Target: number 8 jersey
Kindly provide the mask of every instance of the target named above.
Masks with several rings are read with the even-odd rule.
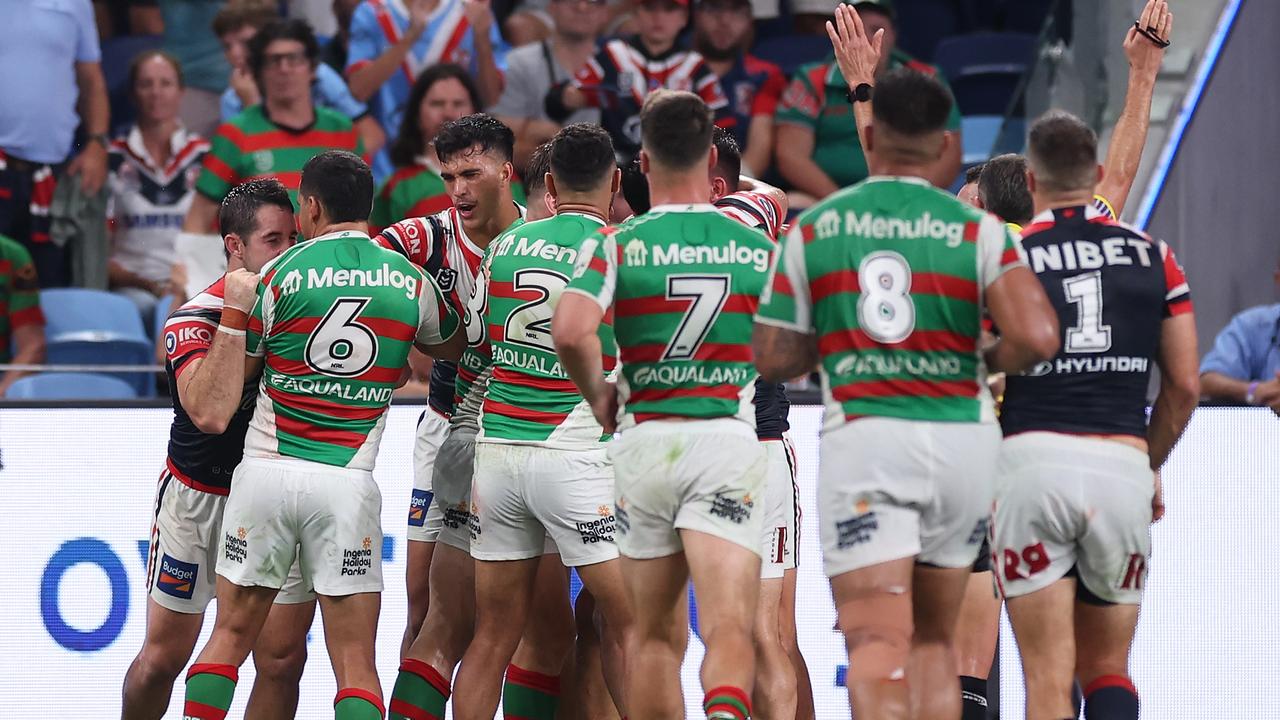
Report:
[[[292,457],[329,465],[372,471],[387,410],[413,343],[441,344],[459,330],[460,320],[433,280],[400,254],[377,245],[361,232],[338,232],[313,239],[288,250],[264,268],[248,330],[247,352],[266,359],[257,406],[246,438],[245,455],[257,457]]]
[[[994,422],[995,417],[979,347],[984,290],[1006,271],[1023,264],[1013,235],[996,217],[970,207],[919,179],[875,177],[839,192],[801,214],[786,237],[756,321],[817,336],[826,410],[824,426],[827,432],[865,415],[924,421]]]
[[[751,345],[752,320],[773,254],[773,242],[762,233],[727,217],[710,204],[657,206],[615,228],[604,229],[584,242],[574,274],[565,291],[587,294],[607,312],[614,308],[614,332],[622,368],[619,383],[626,424],[664,418],[738,418],[754,429],[754,369]]]

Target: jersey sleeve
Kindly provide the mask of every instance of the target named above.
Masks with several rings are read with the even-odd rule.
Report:
[[[765,81],[757,91],[752,101],[751,116],[774,116],[780,104],[782,96],[787,87],[786,80],[779,69],[775,66],[769,66]]]
[[[39,301],[39,285],[37,273],[31,255],[27,249],[15,242],[6,241],[8,259],[11,264],[11,293],[8,306],[9,321],[11,330],[30,325],[45,325],[45,320]]]
[[[76,26],[76,39],[75,62],[101,62],[101,50],[93,7],[91,3],[77,2],[70,3]]]
[[[212,139],[209,152],[204,157],[202,170],[196,184],[196,190],[215,202],[221,202],[233,187],[243,180],[239,172],[241,152],[229,135],[237,130],[230,123],[220,126]]]
[[[595,57],[589,59],[575,74],[571,82],[581,93],[587,107],[599,108],[604,106],[604,93],[603,86],[606,80],[606,66],[612,66],[612,61],[606,49],[601,50]]]
[[[752,191],[739,191],[726,196],[715,202],[715,206],[725,215],[749,227],[761,230],[771,239],[777,239],[781,235],[782,209],[776,200],[768,194]]]
[[[755,319],[760,323],[808,334],[813,332],[812,306],[805,254],[806,238],[813,238],[813,225],[799,222],[784,237],[780,251],[776,253],[773,265],[766,280]]]
[[[441,246],[444,241],[443,226],[436,215],[402,220],[385,228],[375,239],[381,246],[402,254],[411,262],[419,267],[425,268],[429,266],[430,259],[442,250]]]
[[[382,52],[383,36],[377,22],[376,11],[370,4],[361,2],[357,7],[352,16],[348,46],[348,59],[345,74],[349,77],[351,73],[374,61]]]
[[[438,285],[426,274],[419,272],[423,290],[419,295],[419,321],[415,341],[424,345],[437,345],[446,341],[457,332],[460,320],[457,312],[446,300]]]
[[[1190,292],[1184,270],[1178,262],[1171,248],[1163,241],[1158,242],[1164,271],[1166,290],[1164,310],[1165,318],[1193,312]]]
[[[1026,266],[1018,236],[994,215],[986,214],[980,222],[966,224],[965,235],[976,234],[980,288],[987,288],[1006,272],[1014,268]]]
[[[216,332],[220,318],[220,311],[212,308],[182,308],[173,314],[167,321],[164,327],[164,336],[166,360],[173,369],[175,378],[179,377],[189,367],[191,362],[206,355],[211,347],[214,332]]]
[[[598,304],[604,312],[608,312],[614,301],[617,278],[617,268],[619,252],[615,235],[611,229],[603,229],[584,241],[573,271],[573,275],[564,291],[586,295]]]
[[[816,128],[822,105],[822,99],[812,81],[811,74],[812,66],[799,69],[782,94],[775,116],[776,122],[799,125],[812,130]]]

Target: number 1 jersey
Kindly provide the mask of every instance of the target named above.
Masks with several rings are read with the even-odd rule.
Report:
[[[751,347],[752,322],[775,247],[764,234],[727,217],[710,204],[659,206],[614,228],[603,229],[586,241],[566,291],[587,294],[607,312],[614,311],[614,331],[622,367],[619,383],[626,424],[664,418],[738,418],[754,429],[753,384],[756,376]]]
[[[996,217],[968,206],[921,180],[910,178],[871,178],[832,196],[802,214],[787,235],[756,320],[799,332],[816,334],[826,409],[824,428],[829,431],[865,415],[928,421],[995,422],[993,403],[985,384],[987,372],[978,349],[984,290],[1007,270],[1023,265],[1013,234]]]
[[[245,455],[260,457],[286,456],[334,466],[372,471],[387,410],[414,343],[441,344],[459,330],[460,320],[433,280],[400,254],[380,247],[360,232],[339,232],[316,238],[293,247],[264,268],[248,330],[248,354],[266,358],[261,390],[246,440]]]

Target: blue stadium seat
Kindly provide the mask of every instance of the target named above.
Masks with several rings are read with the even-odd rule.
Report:
[[[163,333],[163,329],[167,321],[175,297],[171,295],[166,295],[158,299],[154,310],[152,332],[152,339],[155,340],[159,339]]]
[[[14,382],[5,393],[5,399],[28,400],[68,400],[73,399],[102,400],[132,399],[137,397],[135,390],[129,383],[114,377],[89,373],[45,373],[23,377]]]
[[[936,48],[944,38],[958,34],[962,30],[960,9],[955,0],[899,0],[896,4],[898,19],[896,26],[898,30],[897,46],[914,57],[923,61],[932,62]]]
[[[983,33],[973,35],[948,38],[938,46],[934,60],[950,84],[963,115],[1003,115],[1008,107],[1022,75],[1032,66],[1036,55],[1037,39],[1035,35],[1016,33]]]
[[[126,298],[105,291],[69,288],[44,290],[40,295],[41,307],[46,318],[47,361],[52,364],[152,364],[154,360],[154,345],[147,335],[136,306]],[[139,396],[148,397],[154,394],[154,380],[149,373],[127,373],[120,377],[135,388]]]
[[[756,45],[753,54],[763,59],[773,62],[779,66],[786,77],[790,78],[799,67],[808,63],[819,62],[827,58],[831,51],[830,41],[824,36],[787,35],[763,40]]]
[[[109,96],[113,134],[122,132],[134,121],[134,110],[128,86],[129,69],[134,57],[143,51],[160,48],[164,38],[159,35],[135,35],[115,37],[103,41],[101,48],[102,59],[101,64]]]

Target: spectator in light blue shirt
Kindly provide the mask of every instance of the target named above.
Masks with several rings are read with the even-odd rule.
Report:
[[[1218,335],[1212,348],[1201,363],[1201,386],[1203,395],[1214,400],[1269,407],[1280,416],[1280,303],[1253,307],[1236,315]],[[1276,273],[1276,280],[1280,285],[1280,272]]]

